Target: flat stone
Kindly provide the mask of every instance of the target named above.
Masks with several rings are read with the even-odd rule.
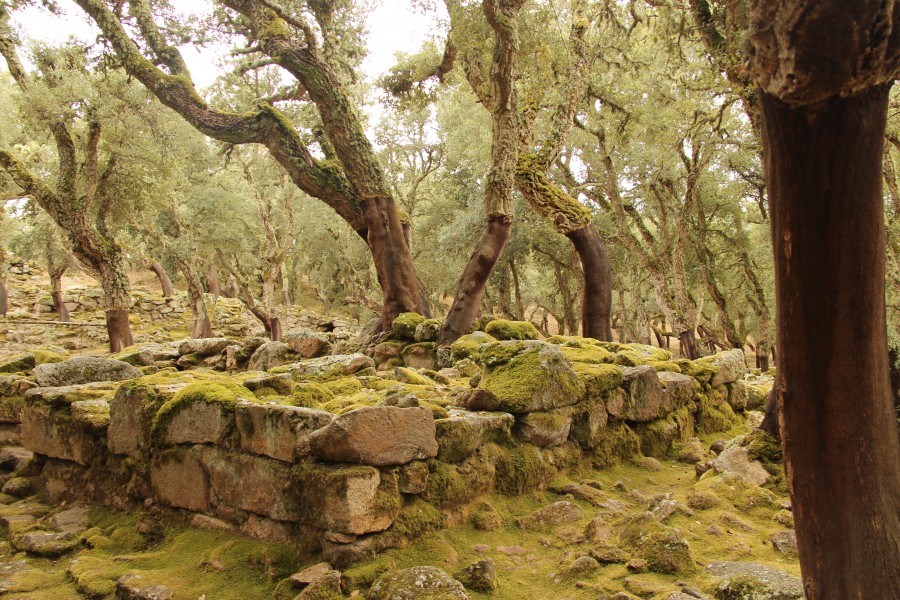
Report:
[[[221,519],[207,515],[198,513],[192,516],[189,523],[191,527],[213,531],[225,531],[232,532],[235,530],[235,526]]]
[[[104,381],[91,383],[52,387],[38,387],[30,389],[25,393],[24,398],[29,403],[41,402],[53,406],[67,406],[77,401],[107,397],[112,394],[116,384]]]
[[[70,534],[58,532],[33,532],[24,534],[13,539],[13,545],[16,549],[30,553],[38,556],[47,557],[57,557],[72,551],[79,546],[79,540]]]
[[[427,464],[421,461],[413,461],[401,467],[399,473],[399,492],[406,494],[422,494],[426,489],[429,476],[429,470]]]
[[[21,439],[24,446],[30,450],[51,457],[69,460],[85,466],[90,465],[94,458],[103,450],[102,439],[99,434],[73,421],[68,415],[60,416],[53,412],[49,406],[41,404],[25,406],[22,412]]]
[[[14,477],[3,484],[2,489],[2,493],[15,497],[22,498],[30,494],[32,488],[30,479],[23,477]]]
[[[28,514],[16,514],[14,515],[7,515],[0,517],[0,531],[8,538],[31,527],[36,521],[36,517]]]
[[[298,445],[309,446],[309,437],[311,433],[331,423],[334,417],[331,413],[310,408],[240,401],[235,408],[235,418],[240,437],[240,447],[244,451],[293,463],[297,458]]]
[[[74,535],[80,534],[87,528],[89,513],[89,508],[82,506],[77,506],[57,513],[50,517],[49,523],[52,528],[57,531]]]
[[[136,457],[141,455],[150,446],[150,434],[153,416],[163,400],[160,396],[171,396],[186,385],[178,384],[164,388],[161,386],[153,387],[146,385],[123,385],[119,387],[110,402],[110,421],[107,430],[107,448],[114,454],[124,454]]]
[[[298,355],[302,358],[308,359],[327,355],[331,349],[331,345],[327,337],[308,329],[301,329],[300,331],[284,336],[283,341]]]
[[[771,476],[765,469],[759,461],[751,461],[747,449],[736,444],[733,444],[722,451],[710,464],[719,473],[734,473],[741,476],[748,482],[757,485],[762,485],[766,483]]]
[[[511,441],[511,432],[515,419],[510,413],[484,412],[474,412],[466,410],[452,409],[448,413],[448,418],[435,420],[437,441],[439,446],[438,459],[445,462],[458,462],[468,457],[485,444],[493,442],[502,444]]]
[[[335,570],[329,570],[321,575],[319,578],[309,584],[294,600],[319,600],[325,598],[343,598],[341,583],[341,573]]]
[[[333,570],[332,566],[326,562],[320,562],[290,576],[290,581],[293,586],[302,589],[309,585],[329,572]]]
[[[255,392],[262,389],[267,388],[273,390],[279,394],[289,395],[294,389],[294,383],[289,373],[280,373],[278,374],[265,374],[255,377],[243,380],[242,385],[250,390]]]
[[[798,544],[795,531],[792,529],[779,532],[773,535],[771,539],[773,545],[777,551],[790,558],[794,558],[798,557]]]
[[[234,422],[234,414],[225,403],[213,402],[195,401],[180,407],[172,415],[165,427],[162,439],[164,443],[169,445],[184,444],[197,444],[210,443],[219,445],[223,443],[226,433],[232,426]]]
[[[264,457],[251,456],[229,452],[216,448],[204,447],[201,454],[201,461],[209,475],[211,501],[217,505],[224,505],[285,521],[299,521],[301,516],[300,504],[289,466],[282,462]]]
[[[717,386],[735,382],[744,377],[748,371],[745,356],[742,349],[733,349],[718,353],[709,359],[712,364],[718,368],[711,381],[711,386]]]
[[[155,584],[147,580],[141,575],[131,573],[122,576],[116,583],[116,600],[170,600],[172,596],[170,591],[166,586]]]
[[[111,359],[92,357],[77,357],[56,363],[48,363],[36,366],[34,370],[35,382],[42,387],[54,387],[105,381],[120,381],[142,377],[142,372],[135,367],[122,361]]]
[[[363,369],[375,366],[373,359],[360,353],[345,355],[333,355],[299,361],[290,365],[289,369],[295,380],[300,380],[312,378],[330,378],[351,375]]]
[[[330,466],[314,464],[303,466],[298,475],[298,506],[302,513],[300,521],[328,531],[357,536],[368,533],[386,530],[399,513],[402,503],[396,477],[382,476],[377,468],[365,466]]]
[[[676,410],[688,404],[700,390],[700,385],[694,378],[684,374],[667,371],[659,371],[657,376],[664,393],[665,397],[663,404],[665,412]]]
[[[191,354],[195,354],[200,358],[206,357],[222,353],[231,342],[226,338],[203,338],[201,339],[191,339],[185,340],[178,345],[178,353],[183,356]]]
[[[574,522],[582,518],[583,513],[580,507],[572,502],[564,501],[559,501],[536,511],[527,516],[517,519],[517,522],[522,529],[529,530],[545,530],[557,525]]]
[[[571,438],[583,448],[594,448],[602,441],[604,430],[608,422],[609,414],[606,407],[606,403],[601,399],[594,399],[577,406],[574,412],[571,430]]]
[[[560,409],[529,413],[517,416],[515,431],[521,440],[542,448],[549,448],[561,445],[567,441],[572,425],[572,410],[567,407]]]
[[[267,371],[275,367],[290,363],[296,358],[291,347],[282,342],[276,341],[268,341],[260,346],[251,356],[247,365],[247,369],[253,371]]]
[[[780,570],[755,563],[733,562],[715,562],[707,566],[707,572],[719,579],[716,588],[716,599],[721,600],[742,600],[746,598],[752,598],[756,600],[803,600],[804,594],[802,582],[799,578]]]
[[[151,485],[157,498],[169,506],[200,512],[206,512],[210,505],[209,478],[206,471],[201,464],[196,452],[191,449],[178,448],[163,451],[151,462],[150,471]]]
[[[368,596],[368,600],[424,600],[429,599],[438,600],[470,600],[461,583],[449,576],[446,572],[431,566],[420,566],[400,570],[390,571],[380,576],[371,587]]]
[[[455,578],[463,584],[465,588],[484,593],[489,593],[498,587],[497,568],[492,558],[483,558],[455,573]]]
[[[386,406],[360,408],[341,415],[328,425],[310,434],[310,444],[315,456],[326,461],[351,463],[378,466],[400,465],[417,459],[434,458],[438,453],[435,423],[430,409],[424,407],[402,408]]]

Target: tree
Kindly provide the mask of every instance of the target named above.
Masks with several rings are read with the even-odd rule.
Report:
[[[828,0],[811,5],[795,0],[753,3],[748,66],[760,87],[764,157],[775,259],[779,387],[777,393],[785,460],[793,505],[806,598],[900,598],[900,513],[895,502],[900,492],[900,444],[894,419],[888,375],[884,281],[885,241],[882,172],[885,125],[889,88],[900,70],[900,43],[890,32],[896,24],[895,4],[866,0],[852,4]]]
[[[359,35],[343,27],[339,6],[314,1],[292,13],[266,0],[227,0],[222,3],[228,12],[219,14],[223,27],[246,38],[249,44],[239,52],[260,65],[277,64],[297,81],[288,97],[308,100],[315,106],[323,134],[318,139],[305,135],[274,104],[274,98],[261,98],[253,109],[236,112],[214,109],[197,94],[179,50],[170,42],[171,33],[160,30],[148,0],[128,1],[129,16],[113,11],[104,0],[77,0],[78,5],[94,20],[114,50],[126,71],[146,86],[164,104],[175,110],[200,132],[228,144],[257,143],[265,146],[299,189],[331,206],[369,246],[383,293],[383,307],[379,329],[388,329],[397,313],[422,310],[421,296],[409,247],[404,237],[401,220],[378,160],[348,91],[347,53],[341,48]],[[143,46],[136,44],[122,23],[130,18],[136,23]],[[310,146],[315,142],[323,158],[317,158]]]

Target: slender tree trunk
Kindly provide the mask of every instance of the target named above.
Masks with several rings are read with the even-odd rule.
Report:
[[[460,337],[469,333],[479,311],[488,279],[508,240],[511,227],[511,217],[507,215],[493,215],[488,217],[484,231],[460,278],[454,300],[442,327],[440,335],[440,346],[448,346]]]
[[[70,316],[62,296],[62,278],[66,268],[51,271],[50,275],[51,283],[51,292],[53,303],[59,319],[62,322],[70,322]]]
[[[192,331],[192,338],[199,339],[213,337],[212,323],[208,315],[204,309],[195,309],[191,312],[194,312],[194,323]],[[202,299],[200,301],[202,304]]]
[[[156,262],[151,262],[148,267],[152,271],[156,274],[160,284],[162,293],[164,298],[168,298],[173,296],[174,292],[172,283],[167,273],[160,263]]]
[[[6,317],[8,310],[8,296],[5,279],[0,279],[0,316]]]
[[[521,321],[525,319],[525,310],[521,292],[518,271],[514,260],[510,260],[510,271],[512,278],[515,302],[516,306],[516,319]]]
[[[208,291],[216,300],[220,295],[220,290],[216,264],[212,262],[209,265],[207,275],[207,283]]]
[[[681,357],[686,358],[691,360],[695,360],[700,357],[700,353],[696,343],[696,337],[693,329],[686,329],[678,334],[680,346],[680,351]]]
[[[234,275],[230,275],[227,290],[226,296],[232,298],[238,298],[240,293],[239,287],[236,279]]]
[[[504,268],[500,274],[500,277],[498,287],[498,309],[500,314],[506,319],[514,318],[511,311],[511,294],[509,270]]]
[[[605,341],[612,341],[612,333],[610,323],[612,299],[612,282],[611,267],[605,245],[595,225],[591,223],[584,227],[571,231],[566,234],[575,248],[580,258],[584,275],[584,297],[582,315],[582,326],[583,336]]]
[[[272,317],[270,320],[270,339],[273,341],[281,341],[282,337],[282,331],[280,319],[277,317]]]
[[[778,403],[782,416],[782,436],[806,595],[809,600],[900,598],[900,445],[895,424],[888,374],[884,285],[885,238],[881,167],[889,85],[874,87],[858,96],[829,98],[814,109],[794,109],[767,94],[762,95],[764,154],[776,268],[776,295],[779,394]]]
[[[768,344],[764,341],[758,341],[756,345],[756,368],[763,372],[769,371],[769,357]]]

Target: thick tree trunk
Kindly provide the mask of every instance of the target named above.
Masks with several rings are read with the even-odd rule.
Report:
[[[0,279],[0,316],[6,317],[8,310],[8,296],[5,279]]]
[[[270,339],[273,341],[281,341],[282,337],[282,331],[280,319],[277,317],[272,317],[270,320]]]
[[[610,323],[612,299],[612,276],[608,253],[595,225],[591,223],[584,227],[571,231],[566,234],[575,248],[580,258],[584,275],[584,295],[582,315],[582,328],[583,336],[605,341],[612,341],[612,333]]]
[[[130,292],[130,285],[120,249],[116,245],[115,250],[96,260],[95,266],[100,284],[104,294],[104,307],[106,314],[107,329],[109,337],[110,351],[114,353],[119,352],[126,347],[134,344],[129,319],[129,310],[132,300]]]
[[[50,272],[51,286],[51,294],[53,303],[60,322],[70,322],[70,316],[62,297],[62,279],[65,269]]]
[[[107,309],[105,312],[107,329],[111,353],[116,353],[133,344],[133,339],[129,321],[129,311],[126,309]]]
[[[682,358],[686,358],[691,360],[695,360],[700,357],[699,349],[697,347],[695,334],[692,328],[678,333],[680,348],[680,354]]]
[[[212,323],[209,317],[204,311],[200,311],[200,315],[195,311],[194,323],[192,331],[192,338],[199,339],[213,337]]]
[[[379,324],[379,331],[386,331],[390,329],[395,318],[403,312],[422,312],[424,308],[419,285],[409,248],[403,235],[401,222],[392,198],[386,196],[369,198],[362,203],[367,227],[365,238],[372,254],[379,283],[383,293],[383,309]]]
[[[769,370],[769,357],[768,344],[763,341],[758,341],[756,345],[756,368],[763,372],[763,373]]]
[[[448,346],[460,337],[469,333],[479,311],[487,281],[509,238],[512,219],[507,215],[493,215],[487,217],[485,229],[459,280],[454,300],[441,329],[439,343],[442,348]]]
[[[168,298],[173,296],[174,292],[172,283],[168,275],[162,266],[162,265],[157,262],[151,262],[148,267],[152,271],[156,274],[160,284],[162,293],[164,298]]]
[[[900,598],[900,443],[895,426],[888,375],[884,287],[885,241],[881,170],[884,131],[889,87],[880,85],[858,96],[828,99],[814,109],[794,109],[766,94],[762,94],[764,154],[775,257],[779,394],[786,467],[790,488],[807,599]]]
[[[207,285],[208,291],[216,300],[220,295],[220,291],[216,263],[210,263],[208,267],[207,276]]]

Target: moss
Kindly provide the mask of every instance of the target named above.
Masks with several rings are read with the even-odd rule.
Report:
[[[506,342],[493,343],[481,346],[481,350],[479,358],[480,362],[489,367],[505,364],[528,349],[528,345],[520,341],[508,341]]]
[[[471,359],[476,362],[480,362],[480,350],[483,344],[497,341],[496,339],[482,332],[476,332],[476,333],[464,335],[457,339],[451,346],[451,357],[454,362],[466,359]]]
[[[700,393],[697,397],[699,401],[699,406],[697,414],[697,431],[702,434],[728,431],[732,426],[732,422],[726,412],[730,412],[733,417],[734,413],[726,403],[721,404],[717,407],[712,405],[707,396]]]
[[[396,367],[394,370],[395,377],[397,377],[398,381],[405,383],[417,385],[430,386],[434,385],[434,381],[426,377],[407,367]]]
[[[596,399],[621,386],[623,381],[623,372],[621,368],[615,365],[601,364],[574,363],[572,368],[584,385],[586,390],[586,397],[590,399]]]
[[[60,353],[43,349],[38,349],[34,351],[34,358],[35,366],[43,364],[56,363],[65,361],[68,358],[67,353]]]
[[[411,358],[414,360],[424,356],[432,356],[432,366],[435,366],[434,358],[436,355],[436,344],[433,342],[418,342],[404,347],[401,353],[401,356],[405,364],[411,364]]]
[[[332,393],[335,397],[340,396],[351,395],[362,391],[363,387],[359,380],[357,378],[348,376],[330,381],[324,382],[321,385]]]
[[[382,396],[376,392],[365,390],[348,397],[338,397],[319,406],[318,408],[335,414],[342,414],[358,408],[370,406],[377,406],[382,399]]]
[[[529,350],[518,355],[511,361],[489,370],[482,379],[479,386],[494,394],[498,401],[498,410],[514,413],[526,412],[536,410],[547,410],[576,403],[584,397],[584,386],[573,371],[563,359],[557,349],[551,346],[546,346],[539,349]]]
[[[433,505],[420,499],[415,499],[403,507],[391,527],[391,531],[407,539],[413,539],[427,532],[443,528],[445,524],[444,514]]]
[[[603,348],[598,346],[576,347],[562,346],[561,350],[565,359],[570,363],[605,364],[611,364],[615,362],[615,355]]]
[[[103,598],[111,595],[115,592],[116,582],[127,570],[128,566],[122,563],[117,564],[112,561],[90,556],[81,556],[70,562],[68,572],[73,579],[79,592],[91,598]]]
[[[18,355],[0,362],[0,374],[16,373],[29,371],[35,367],[35,354],[30,352],[28,353],[20,354]]]
[[[172,417],[185,407],[196,402],[204,402],[210,404],[220,404],[229,410],[233,410],[239,398],[251,395],[244,387],[225,382],[197,382],[189,385],[177,392],[173,398],[162,405],[153,420],[152,427],[152,433],[154,437],[162,434]]]
[[[345,570],[342,574],[342,581],[346,582],[348,589],[368,589],[383,573],[397,569],[396,560],[391,557],[382,556],[369,563],[359,564]]]
[[[302,382],[296,384],[290,396],[286,401],[287,404],[311,408],[317,408],[321,405],[334,400],[335,394],[325,385],[313,382]]]
[[[729,501],[737,510],[744,512],[759,511],[770,516],[770,510],[775,504],[776,496],[770,491],[748,482],[739,475],[732,473],[725,473],[720,475],[702,477],[694,486],[695,490],[708,492]]]
[[[652,571],[665,574],[687,574],[695,572],[697,568],[690,549],[686,541],[677,530],[663,526],[646,513],[632,518],[626,521],[619,534],[620,540],[625,548],[634,552],[641,558],[647,561],[648,568]]]
[[[755,429],[745,436],[740,445],[747,449],[750,460],[758,460],[772,477],[763,487],[787,494],[788,490],[781,446],[778,441],[767,433],[759,429]]]
[[[416,328],[427,319],[421,315],[416,313],[408,312],[399,314],[394,320],[392,324],[392,330],[393,334],[402,339],[414,340]]]
[[[526,321],[515,321],[500,319],[495,319],[486,324],[484,332],[500,340],[536,340],[540,338],[539,330],[531,323]]]
[[[663,458],[668,455],[678,434],[678,426],[671,417],[667,417],[644,424],[639,424],[635,426],[635,431],[641,441],[641,451],[643,455],[656,458]]]
[[[662,371],[666,371],[678,373],[681,373],[681,367],[676,362],[672,361],[649,361],[645,363],[654,368],[658,372]]]
[[[707,385],[719,370],[719,367],[713,363],[712,357],[705,357],[692,361],[685,359],[680,359],[676,362],[680,366],[683,373],[694,378],[703,385]]]
[[[470,487],[454,466],[433,459],[429,464],[429,477],[423,497],[432,503],[443,508],[460,506],[468,502],[473,498],[472,491]]]
[[[556,476],[556,469],[544,461],[540,452],[535,446],[528,444],[523,444],[512,448],[497,456],[495,462],[496,476],[495,487],[499,492],[510,495],[521,495],[527,491],[539,489],[550,482]]]
[[[606,469],[640,453],[641,440],[625,423],[610,423],[599,435],[599,440],[592,452],[591,459],[594,466],[599,469]]]

